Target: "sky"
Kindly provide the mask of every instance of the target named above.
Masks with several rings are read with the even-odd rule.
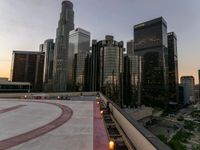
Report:
[[[200,69],[200,0],[121,0],[70,0],[74,3],[75,21],[75,27],[80,27],[91,32],[91,39],[103,40],[105,36],[109,34],[114,36],[116,40],[126,42],[129,40],[133,39],[133,26],[140,23],[162,16],[167,22],[168,32],[174,31],[177,35],[178,51],[179,77],[186,75],[193,75],[197,84],[198,80],[197,75],[197,70]],[[39,44],[44,42],[44,40],[51,38],[55,38],[57,26],[61,9],[61,4],[62,0],[0,0],[0,77],[9,77],[13,50],[39,51]]]

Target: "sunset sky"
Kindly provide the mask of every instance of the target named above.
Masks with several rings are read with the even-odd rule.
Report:
[[[122,40],[125,42],[133,38],[133,25],[162,16],[167,22],[168,28],[168,32],[174,31],[177,35],[178,43],[178,53],[179,73],[179,77],[183,75],[192,75],[196,77],[196,83],[198,82],[197,77],[197,70],[200,69],[200,1],[198,0],[140,0],[73,0],[75,15],[75,27],[80,27],[91,32],[92,39],[103,40],[106,34],[114,35],[116,40]],[[60,13],[62,0],[0,0],[0,77],[9,77],[10,73],[12,50],[33,50],[38,51],[40,43],[49,38],[55,38],[56,30]]]

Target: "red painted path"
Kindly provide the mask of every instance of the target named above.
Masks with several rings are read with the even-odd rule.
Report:
[[[26,106],[27,105],[18,105],[16,106],[3,109],[0,110],[0,114],[3,113],[5,113],[19,108]]]
[[[107,150],[108,148],[108,138],[105,128],[104,122],[102,117],[101,117],[99,105],[95,103],[97,102],[95,100],[93,105],[94,107],[94,133],[93,137],[94,139],[93,144],[94,142],[93,146],[93,150]]]

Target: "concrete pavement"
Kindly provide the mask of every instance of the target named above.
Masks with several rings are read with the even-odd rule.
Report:
[[[15,138],[22,138],[29,139],[10,147],[9,149],[14,150],[69,150],[93,150],[94,134],[93,124],[94,118],[94,106],[93,108],[94,101],[77,101],[79,100],[74,101],[42,100],[35,102],[17,100],[11,101],[13,100],[0,101],[0,111],[11,107],[15,107],[20,105],[24,106],[4,113],[0,113],[0,150],[5,149],[5,145],[10,143],[2,143],[8,140]],[[15,140],[11,141],[17,142]]]

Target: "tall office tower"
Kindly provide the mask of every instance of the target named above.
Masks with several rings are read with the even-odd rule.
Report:
[[[53,39],[49,39],[45,41],[43,45],[43,50],[45,53],[44,68],[43,83],[44,86],[43,87],[45,91],[52,91],[53,89],[52,85],[53,73],[53,67],[54,51],[54,43]]]
[[[129,106],[133,106],[140,105],[140,96],[141,88],[140,90],[141,84],[141,57],[139,56],[134,55],[134,42],[135,41],[131,40],[127,42],[127,54],[124,55],[124,68],[123,73],[124,71],[123,79],[124,83],[123,88],[123,99],[124,105]]]
[[[134,55],[130,56],[126,54],[125,53],[124,57],[123,79],[123,104],[128,107],[128,106],[132,106],[131,107],[140,105],[140,101],[141,85],[140,86],[141,82],[141,58],[140,56],[136,56]]]
[[[200,102],[200,70],[198,70],[198,74],[199,86],[199,104]]]
[[[194,77],[192,76],[182,76],[181,79],[181,85],[182,85],[184,89],[183,88],[184,94],[184,104],[189,104],[190,102],[194,102],[194,86],[195,82],[194,81]]]
[[[44,52],[43,47],[44,49],[44,44],[40,44],[39,47],[39,52]]]
[[[142,56],[142,78],[141,83],[142,87],[141,94],[141,102],[146,105],[152,106],[165,107],[168,103],[168,63],[167,58],[168,60],[167,39],[167,24],[165,20],[161,17],[134,26],[134,38],[135,42],[134,47],[134,51],[136,55]]]
[[[92,40],[92,47],[91,62],[91,83],[90,85],[91,91],[100,91],[100,48],[102,44],[101,43],[103,42],[97,42],[97,40]]]
[[[92,75],[92,70],[91,72],[92,68],[92,53],[90,50],[87,54],[85,61],[85,72],[84,70],[85,73],[84,78],[85,76],[84,81],[84,91],[92,91],[92,85],[91,87],[92,83],[92,79],[91,81]]]
[[[32,90],[35,91],[42,91],[43,77],[44,59],[44,53],[42,52],[23,51],[22,51],[13,51],[12,57],[11,76],[11,81],[16,82],[30,82],[32,86]]]
[[[72,89],[72,66],[73,60],[72,60],[74,53],[69,51],[69,32],[74,29],[74,15],[73,6],[72,2],[68,1],[63,1],[62,4],[62,10],[60,15],[60,19],[58,25],[56,37],[55,47],[54,54],[54,65],[53,69],[54,91],[71,91]]]
[[[177,38],[175,33],[174,32],[170,32],[169,34],[168,32],[168,70],[169,76],[168,74],[169,78],[169,100],[172,102],[178,103],[179,101],[178,78],[178,67],[177,50]]]
[[[113,36],[107,35],[104,40],[94,43],[97,41],[93,41],[92,53],[93,53],[92,59],[96,59],[91,61],[95,62],[93,65],[93,72],[96,73],[95,77],[92,79],[97,79],[92,81],[94,82],[99,82],[99,89],[105,94],[118,104],[122,106],[122,88],[121,90],[122,84],[122,73],[123,65],[122,67],[123,61],[123,53],[124,49],[123,46],[123,42],[118,42],[114,40]],[[98,75],[98,71],[95,70],[99,70],[99,77]],[[99,57],[99,59],[97,58],[95,57]]]
[[[70,53],[76,54],[76,59],[74,60],[75,57],[72,55],[73,57],[69,58],[75,61],[72,62],[74,62],[73,66],[75,70],[74,71],[72,74],[73,77],[75,81],[74,81],[76,89],[76,90],[81,91],[85,90],[84,89],[84,84],[85,74],[85,60],[88,52],[90,48],[90,32],[87,31],[83,29],[79,28],[76,29],[71,31],[70,30],[69,41],[69,49]]]
[[[134,40],[131,40],[127,42],[127,54],[130,55],[134,55]]]

